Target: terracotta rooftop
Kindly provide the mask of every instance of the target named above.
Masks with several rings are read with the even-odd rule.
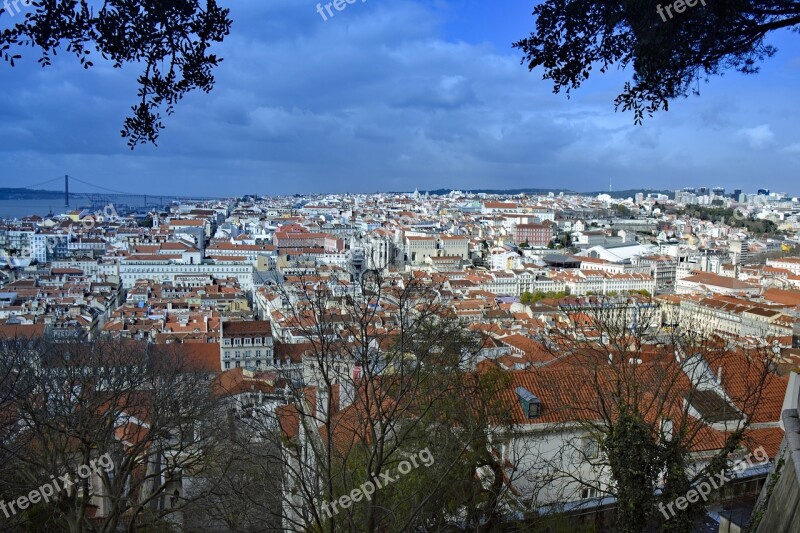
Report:
[[[271,336],[271,322],[259,320],[257,321],[229,321],[223,323],[223,336],[238,335],[250,335]]]

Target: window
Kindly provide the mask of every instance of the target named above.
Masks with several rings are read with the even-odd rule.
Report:
[[[236,352],[235,350],[235,356],[238,360],[241,356],[241,353],[238,349]]]
[[[226,346],[230,346],[231,344],[231,340],[229,339],[224,339],[223,341],[223,345]]]
[[[244,338],[244,345],[246,346],[250,346],[251,344],[251,340],[250,338],[246,338],[245,340]]]
[[[228,361],[227,360],[224,364],[224,368],[226,369],[230,369],[230,362]]]
[[[525,416],[529,419],[534,419],[541,416],[541,402],[535,395],[523,387],[517,387],[516,392]]]
[[[235,364],[236,368],[240,368],[241,364],[240,366],[240,361],[236,361]]]
[[[262,351],[260,350],[256,350],[255,352],[255,356],[258,357],[260,357],[262,353]]]
[[[581,499],[585,499],[594,498],[597,496],[597,489],[593,488],[583,488],[581,491]]]
[[[241,346],[241,339],[237,338],[238,339],[234,339],[234,346]]]
[[[594,459],[599,457],[600,452],[599,447],[599,443],[594,438],[588,437],[582,439],[582,450],[585,458]]]

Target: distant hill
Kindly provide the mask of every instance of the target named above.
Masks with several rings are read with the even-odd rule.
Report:
[[[605,191],[579,192],[566,189],[523,188],[525,189],[506,189],[502,190],[492,189],[460,189],[464,192],[474,194],[511,195],[527,194],[530,195],[545,195],[551,193],[558,194],[562,192],[565,194],[580,194],[586,196],[596,196],[600,194],[609,194],[612,198],[625,199],[623,198],[634,197],[637,193],[652,194],[664,194],[674,199],[674,191],[666,190],[640,189],[632,189],[616,191]],[[427,191],[419,191],[424,194],[426,192],[437,195],[447,195],[454,189],[438,189]]]
[[[64,195],[63,191],[40,190],[20,188],[0,188],[0,200],[29,200],[40,199],[63,198]]]
[[[499,190],[495,189],[476,189],[464,190],[464,192],[476,194],[481,193],[497,195],[516,195],[520,194],[537,195],[545,195],[551,193],[558,194],[562,192],[566,194],[581,194],[587,196],[596,196],[600,194],[609,194],[614,198],[622,199],[632,197],[641,192],[646,195],[652,193],[665,194],[674,199],[674,191],[664,190],[634,189],[615,191],[578,192],[566,189],[523,188]],[[0,200],[23,200],[63,198],[63,191],[43,190],[19,188],[0,188]],[[427,193],[438,195],[447,195],[454,189],[437,189],[428,191],[419,191],[423,193]]]

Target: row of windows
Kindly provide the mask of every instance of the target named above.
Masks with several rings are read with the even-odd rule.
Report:
[[[233,353],[234,358],[239,359],[242,357],[242,351],[236,349]],[[245,358],[250,358],[252,355],[252,350],[245,350],[243,354]],[[224,355],[224,359],[231,359],[231,350],[225,350]],[[255,357],[262,357],[262,350],[255,350]],[[264,350],[264,354],[268,357],[272,356],[272,350]]]
[[[178,267],[166,269],[161,267],[139,268],[132,268],[126,267],[126,272],[152,272],[166,274],[174,274],[182,272],[192,272],[198,269],[194,268],[188,268],[192,265],[187,265],[183,268]],[[246,272],[251,271],[251,268],[245,267],[227,267],[209,268],[207,265],[202,273],[208,274],[217,273],[240,272]],[[137,264],[135,263],[127,263],[130,264]]]
[[[256,360],[255,363],[255,368],[263,368],[262,361],[260,360]],[[224,367],[226,370],[231,368],[231,362],[229,361],[225,361],[224,363]],[[235,368],[239,368],[243,365],[241,365],[241,361],[235,361]]]
[[[247,338],[243,339],[239,338],[230,339],[230,338],[223,339],[223,346],[248,346],[255,345],[257,346],[262,345],[262,337],[252,338]],[[263,337],[263,344],[266,345],[270,344],[270,337]]]

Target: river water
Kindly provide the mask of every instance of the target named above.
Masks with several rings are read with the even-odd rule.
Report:
[[[84,199],[79,203],[73,199],[69,207],[64,207],[64,199],[51,199],[17,200],[0,200],[0,218],[7,219],[21,218],[33,215],[45,216],[49,213],[58,214],[67,212],[88,205]]]

